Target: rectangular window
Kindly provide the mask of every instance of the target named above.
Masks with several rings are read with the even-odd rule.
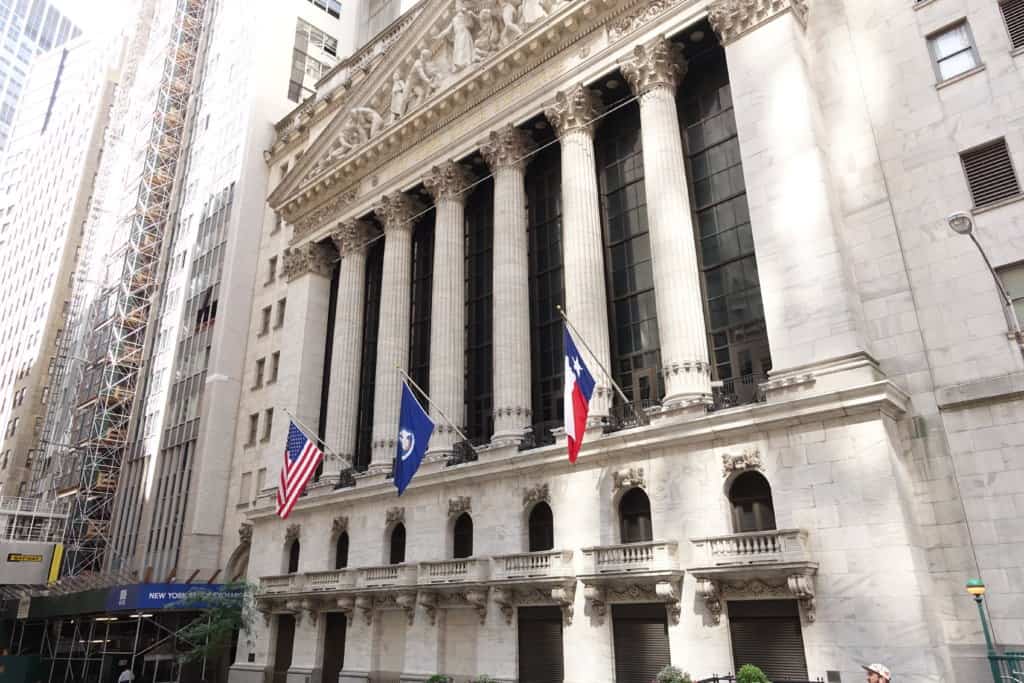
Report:
[[[272,352],[271,358],[269,376],[267,382],[269,384],[276,382],[278,378],[280,359],[280,351]]]
[[[248,434],[246,444],[247,446],[251,446],[255,444],[257,439],[258,430],[259,414],[255,413],[249,415]]]
[[[1024,0],[1006,0],[999,5],[1011,40],[1011,44],[1014,49],[1024,48]]]
[[[1001,138],[960,154],[962,163],[974,204],[976,208],[987,206],[1020,194],[1020,189],[1015,174],[1005,139]]]
[[[259,335],[264,335],[268,333],[270,329],[270,326],[272,310],[272,306],[265,306],[261,312],[261,321]]]
[[[996,269],[999,278],[1011,301],[1018,321],[1024,320],[1024,262],[1017,262],[1019,263],[1001,267]]]
[[[274,326],[275,329],[282,327],[284,325],[286,306],[286,298],[281,298],[276,305],[276,316]]]
[[[256,361],[255,368],[255,373],[254,388],[259,388],[263,386],[265,366],[266,366],[266,362],[265,358],[261,358]]]
[[[978,66],[980,62],[969,26],[965,20],[934,33],[927,38],[937,76],[939,81],[944,81],[966,72]]]
[[[259,495],[263,490],[266,484],[266,468],[262,468],[257,472],[256,489],[256,495]]]
[[[238,504],[243,504],[247,503],[251,500],[252,472],[246,472],[241,475]]]
[[[268,273],[267,277],[266,284],[270,284],[276,279],[277,275],[277,269],[278,257],[274,256],[269,258],[268,263]]]
[[[264,442],[269,441],[271,435],[273,420],[274,410],[273,408],[269,408],[264,411],[264,424],[263,433],[261,439]]]

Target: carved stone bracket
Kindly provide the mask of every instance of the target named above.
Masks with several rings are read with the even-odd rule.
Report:
[[[486,622],[486,618],[488,605],[488,596],[489,590],[485,588],[467,590],[464,595],[466,601],[476,609],[480,620],[481,626]]]
[[[337,598],[336,603],[338,609],[345,614],[348,619],[351,619],[352,614],[356,604],[355,597],[351,595],[344,595]]]
[[[551,597],[559,606],[562,613],[564,625],[568,626],[572,624],[574,615],[574,605],[576,584],[576,580],[570,580],[559,586],[551,589]]]
[[[331,238],[342,257],[355,252],[362,250],[366,245],[377,233],[376,228],[368,221],[357,219],[353,219],[342,222],[337,230],[331,234]]]
[[[530,507],[540,502],[550,503],[550,496],[548,483],[533,486],[524,490],[523,497],[523,504],[524,508]]]
[[[709,8],[708,19],[713,29],[719,35],[723,45],[730,43],[756,28],[786,11],[792,11],[796,19],[802,26],[806,26],[808,13],[808,0],[716,0]]]
[[[348,531],[349,520],[347,516],[337,516],[332,521],[332,534],[336,536]]]
[[[404,524],[405,518],[405,507],[391,507],[386,512],[386,524],[389,525],[400,522]]]
[[[676,625],[680,622],[681,608],[680,602],[681,590],[680,582],[666,581],[660,581],[655,586],[655,593],[658,598],[665,603],[670,623]]]
[[[787,585],[791,593],[796,597],[803,609],[806,617],[809,622],[814,622],[816,619],[816,607],[814,582],[812,576],[804,574],[792,574],[787,579]]]
[[[516,603],[515,590],[503,587],[496,587],[491,591],[495,602],[498,605],[507,625],[511,625],[514,619]]]
[[[736,599],[794,598],[799,602],[808,621],[813,623],[816,618],[815,590],[813,576],[808,572],[788,574],[783,581],[764,580],[757,578],[746,580],[728,580],[709,577],[698,577],[696,592],[704,601],[715,625],[721,622],[722,602],[730,596]]]
[[[412,626],[414,622],[417,602],[417,594],[414,592],[402,592],[395,595],[395,600],[398,607],[405,611],[407,617],[408,625]]]
[[[449,518],[456,517],[463,513],[471,511],[471,498],[467,496],[463,496],[449,499],[448,510],[448,514]]]
[[[644,471],[643,467],[636,467],[623,471],[617,471],[613,473],[613,494],[617,493],[622,490],[634,487],[646,488],[646,483]]]
[[[423,179],[424,186],[436,202],[447,200],[453,200],[464,203],[466,192],[474,180],[473,174],[464,166],[453,161],[449,161],[438,166],[434,166],[428,174]]]
[[[372,595],[358,595],[355,600],[355,606],[363,615],[365,622],[368,626],[372,623],[374,606],[374,601]]]
[[[735,472],[748,469],[761,469],[762,463],[759,450],[756,448],[746,448],[737,454],[723,454],[722,459],[723,477],[726,477]]]
[[[307,243],[299,246],[286,249],[283,255],[283,268],[286,280],[290,282],[306,274],[313,274],[330,278],[333,269],[334,259],[323,245],[316,243]]]
[[[424,208],[421,203],[410,195],[400,192],[396,192],[383,196],[378,204],[374,206],[373,212],[380,218],[385,232],[396,230],[402,230],[411,231],[413,227],[413,218]]]
[[[674,93],[676,88],[686,74],[686,62],[683,57],[681,45],[669,40],[663,36],[659,36],[646,44],[635,46],[632,58],[620,64],[621,72],[635,94],[641,96],[655,88],[667,88]]]
[[[502,168],[524,168],[527,156],[536,146],[531,136],[527,132],[509,124],[496,131],[492,131],[487,139],[480,147],[481,154],[492,171]]]
[[[570,132],[578,130],[592,136],[594,127],[594,121],[602,114],[605,109],[599,92],[579,84],[567,91],[560,91],[556,93],[554,102],[544,110],[544,114],[560,138]]]
[[[243,524],[239,528],[238,532],[239,536],[239,544],[242,546],[247,546],[251,545],[253,532],[253,528],[251,524]]]
[[[574,604],[576,581],[572,579],[567,579],[555,585],[550,584],[530,587],[522,586],[495,586],[492,590],[492,596],[494,601],[498,606],[508,626],[513,623],[515,615],[515,608],[522,605],[545,604],[555,603],[561,610],[565,626],[572,625],[574,610]]]
[[[425,591],[419,591],[417,598],[417,604],[422,607],[431,626],[436,625],[437,596],[436,593]]]
[[[311,625],[316,626],[320,612],[320,605],[318,601],[310,599],[306,599],[301,602],[302,614],[308,615]]]
[[[584,588],[584,597],[590,608],[591,617],[595,619],[598,624],[603,624],[607,613],[607,597],[604,587],[593,585],[586,585]]]
[[[286,528],[285,537],[285,542],[290,543],[298,539],[300,535],[301,530],[301,526],[298,524],[291,524]]]
[[[698,578],[696,589],[697,594],[704,600],[706,607],[711,615],[713,623],[717,625],[721,620],[722,607],[721,596],[719,592],[718,584],[713,580],[706,578]]]

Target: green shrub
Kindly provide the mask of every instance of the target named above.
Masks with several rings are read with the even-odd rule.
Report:
[[[657,675],[656,679],[657,683],[692,683],[692,679],[688,673],[683,672],[678,668],[670,665],[662,669]]]
[[[736,681],[738,683],[772,683],[759,667],[749,664],[745,664],[738,670]]]
[[[450,683],[450,679],[446,676],[441,674],[435,674],[427,679],[426,683]]]
[[[498,683],[497,680],[485,674],[482,674],[475,679],[474,683]]]

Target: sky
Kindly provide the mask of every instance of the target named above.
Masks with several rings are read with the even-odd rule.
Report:
[[[52,0],[52,3],[70,18],[86,32],[90,33],[98,29],[111,27],[112,24],[123,24],[128,14],[136,7],[141,0]]]

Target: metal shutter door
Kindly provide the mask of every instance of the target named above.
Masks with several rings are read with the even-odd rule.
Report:
[[[562,614],[558,607],[519,607],[518,614],[519,682],[524,683],[561,683],[563,676]]]
[[[656,604],[644,605],[613,605],[612,610],[615,662],[615,683],[650,683],[663,668],[670,664],[670,653],[667,629],[667,617],[664,605]]]
[[[326,616],[326,623],[324,639],[323,680],[333,682],[338,680],[338,675],[344,665],[344,657],[347,622],[344,613],[328,612]]]
[[[770,680],[808,680],[799,612],[795,601],[764,600],[760,601],[730,601],[728,605],[734,664],[737,671],[743,664],[753,664],[761,668]]]

